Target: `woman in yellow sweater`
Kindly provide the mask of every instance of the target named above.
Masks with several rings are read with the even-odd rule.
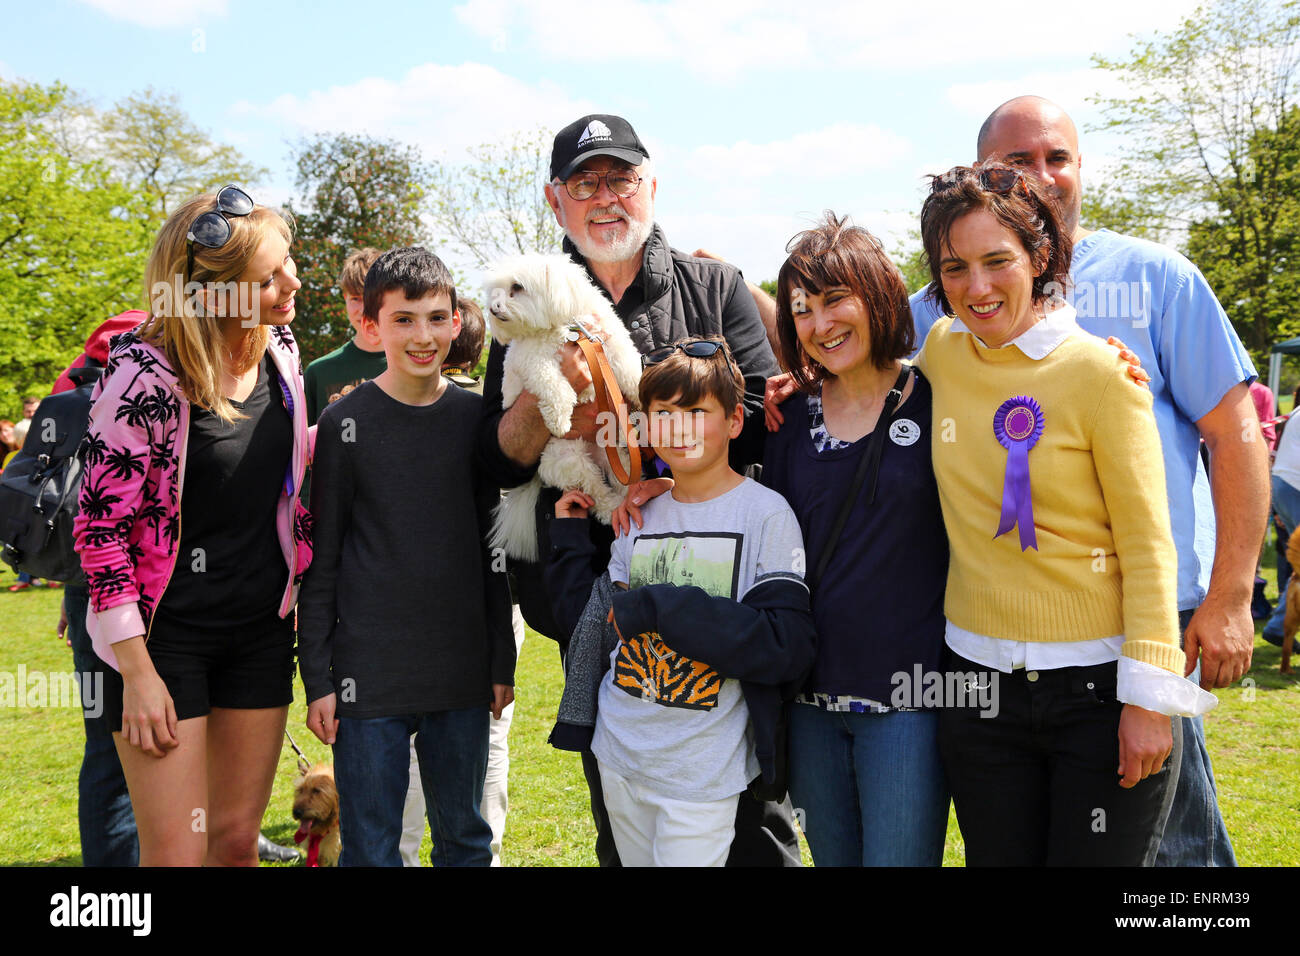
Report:
[[[1077,327],[1073,309],[1056,295],[1068,282],[1071,246],[1055,205],[1037,181],[1006,165],[986,164],[937,176],[922,211],[922,235],[933,278],[929,289],[947,315],[932,328],[917,362],[933,385],[933,460],[951,552],[945,603],[945,640],[952,657],[945,686],[954,692],[940,720],[940,746],[970,865],[1139,865],[1153,840],[1159,808],[1173,785],[1171,715],[1208,707],[1198,688],[1183,678],[1176,603],[1176,557],[1170,529],[1162,456],[1149,392],[1131,379],[1117,350]]]

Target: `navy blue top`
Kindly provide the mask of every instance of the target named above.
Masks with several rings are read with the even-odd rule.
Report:
[[[949,551],[931,459],[931,387],[918,371],[913,391],[895,413],[890,434],[883,443],[875,504],[866,507],[868,478],[811,602],[818,636],[817,657],[805,691],[863,697],[889,704],[894,685],[893,674],[906,673],[910,682],[917,663],[925,671],[939,671],[945,626],[943,608]],[[781,407],[785,422],[777,433],[767,435],[762,482],[785,496],[803,530],[808,570],[814,569],[869,441],[865,436],[847,447],[818,453],[810,435],[807,396],[797,393]]]

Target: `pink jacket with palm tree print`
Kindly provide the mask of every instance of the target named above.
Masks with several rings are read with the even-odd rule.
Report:
[[[181,532],[181,507],[191,407],[162,351],[138,338],[138,329],[115,338],[103,376],[96,386],[87,434],[81,447],[85,467],[74,528],[75,544],[88,580],[90,599],[87,626],[95,652],[117,670],[112,644],[148,633],[149,623],[174,569]],[[311,561],[310,516],[298,500],[315,430],[308,427],[303,379],[296,344],[287,327],[273,325],[268,347],[292,421],[293,452],[277,508],[277,534],[289,572],[278,614],[284,618],[295,605],[300,581]]]

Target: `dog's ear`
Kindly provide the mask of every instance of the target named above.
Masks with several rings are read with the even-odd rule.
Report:
[[[557,313],[557,318],[567,325],[577,317],[580,310],[580,303],[578,282],[583,280],[581,267],[562,257],[548,257],[543,263],[548,301],[552,303]]]

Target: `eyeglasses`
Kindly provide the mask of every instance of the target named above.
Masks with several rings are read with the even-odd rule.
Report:
[[[1018,186],[1022,186],[1028,194],[1029,189],[1022,173],[1014,168],[1003,166],[988,166],[979,169],[977,173],[969,167],[957,167],[961,171],[955,175],[950,171],[933,179],[931,185],[931,192],[936,193],[955,186],[973,174],[977,176],[980,186],[988,191],[1004,195],[1013,191]]]
[[[668,359],[679,349],[692,358],[709,358],[721,351],[732,369],[738,371],[728,351],[724,347],[724,343],[710,340],[694,340],[675,344],[652,350],[642,355],[642,365],[643,369],[651,365],[658,364]]]
[[[213,249],[222,247],[231,237],[232,229],[228,216],[240,217],[249,215],[255,207],[254,201],[244,190],[233,184],[228,184],[217,193],[217,210],[206,212],[197,217],[187,233],[187,260],[185,278],[187,284],[194,269],[194,243]]]
[[[581,171],[569,177],[565,182],[565,189],[573,200],[580,201],[588,199],[598,191],[601,180],[605,181],[612,193],[621,198],[629,198],[636,194],[643,179],[630,169],[616,169],[604,174],[599,174],[592,171]]]

